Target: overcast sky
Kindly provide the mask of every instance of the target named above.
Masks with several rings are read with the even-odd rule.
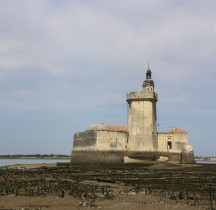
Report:
[[[159,131],[165,131],[174,126],[189,132],[189,142],[194,148],[196,155],[216,156],[216,139],[215,135],[216,121],[216,0],[210,0],[83,0],[0,0],[0,154],[37,153],[52,153],[71,154],[73,133],[85,130],[92,124],[102,123],[114,125],[127,125],[127,112],[126,93],[132,91],[141,91],[149,60],[159,99],[157,108]]]

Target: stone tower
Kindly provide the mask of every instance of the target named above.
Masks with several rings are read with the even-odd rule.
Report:
[[[143,83],[143,90],[140,92],[131,92],[127,94],[128,112],[128,132],[129,134],[127,147],[129,151],[157,151],[158,147],[157,138],[157,122],[156,109],[157,95],[154,91],[154,82],[152,79],[152,75],[151,71],[148,66],[146,74],[146,79]]]

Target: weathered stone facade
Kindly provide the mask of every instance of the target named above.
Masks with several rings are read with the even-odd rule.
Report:
[[[95,151],[124,151],[127,144],[128,135],[127,128],[125,127],[118,126],[117,129],[109,128],[112,126],[96,125],[89,128],[89,129],[84,132],[76,133],[74,136],[74,151],[84,151],[88,150]]]
[[[128,129],[129,137],[128,146],[128,150],[137,151],[154,151],[157,147],[157,128],[156,109],[157,95],[154,91],[154,83],[151,77],[151,72],[148,68],[146,75],[146,79],[143,84],[143,90],[140,92],[132,92],[127,94],[128,110]]]
[[[113,163],[124,162],[124,153],[126,150],[126,148],[128,137],[127,127],[117,126],[106,126],[101,124],[92,126],[87,130],[83,132],[77,133],[74,136],[74,143],[73,148],[72,157],[71,161],[78,163],[87,163],[91,162],[104,163],[108,162],[108,163],[112,162]]]
[[[109,126],[101,124],[92,126],[87,130],[83,132],[77,133],[74,135],[73,144],[73,149],[71,158],[71,162],[82,163],[96,163],[94,162],[103,163],[134,162],[140,163],[147,160],[162,161],[168,160],[169,161],[186,162],[190,163],[194,162],[193,146],[188,145],[188,137],[187,132],[177,128],[165,133],[157,133],[157,119],[156,104],[158,99],[157,95],[154,91],[154,82],[151,77],[151,70],[148,68],[146,75],[146,79],[143,83],[143,89],[139,92],[131,92],[127,94],[128,112],[128,127],[116,126]]]

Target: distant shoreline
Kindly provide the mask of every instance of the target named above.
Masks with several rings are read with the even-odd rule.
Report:
[[[48,160],[48,159],[52,160],[67,159],[67,160],[71,158],[69,157],[0,157],[0,160],[9,159],[28,159],[32,160],[30,159],[43,160]]]
[[[216,162],[215,158],[214,160],[209,159],[211,160],[196,159],[195,158],[195,162]]]

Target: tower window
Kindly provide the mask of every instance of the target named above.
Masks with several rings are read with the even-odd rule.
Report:
[[[128,107],[128,113],[131,114],[131,104],[129,104]]]

